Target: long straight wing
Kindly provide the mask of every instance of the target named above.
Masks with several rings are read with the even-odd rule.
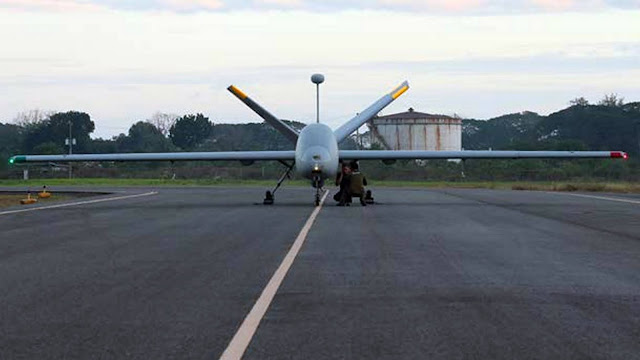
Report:
[[[411,159],[525,159],[538,158],[536,159],[573,158],[620,158],[627,159],[628,155],[624,152],[618,151],[473,151],[469,150],[457,151],[424,151],[402,150],[393,151],[389,150],[340,150],[339,154],[340,160],[388,160]]]
[[[230,85],[227,89],[251,109],[282,134],[289,140],[295,144],[298,138],[298,132],[273,115],[249,97],[239,89],[233,85]]]
[[[239,152],[186,152],[152,153],[124,153],[102,154],[84,154],[62,155],[21,155],[13,156],[9,161],[10,164],[33,162],[80,162],[103,161],[250,161],[273,160],[295,160],[295,151],[241,151]]]
[[[338,142],[340,142],[346,138],[366,122],[378,114],[383,109],[409,89],[409,85],[407,81],[405,81],[391,92],[381,98],[350,120],[334,131],[335,136]]]

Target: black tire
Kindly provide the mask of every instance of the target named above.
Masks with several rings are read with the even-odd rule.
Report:
[[[263,200],[263,204],[266,205],[273,205],[274,201],[274,198],[272,193],[270,192],[272,191],[266,191],[265,195],[265,199]]]

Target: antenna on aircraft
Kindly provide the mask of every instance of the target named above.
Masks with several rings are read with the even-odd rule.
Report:
[[[317,123],[319,123],[319,85],[324,82],[325,79],[323,74],[314,74],[311,76],[311,80],[315,85],[316,83],[317,95]]]

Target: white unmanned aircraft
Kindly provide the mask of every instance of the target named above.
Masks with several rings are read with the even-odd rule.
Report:
[[[319,122],[319,114],[316,123],[308,125],[298,132],[270,113],[240,90],[232,85],[227,89],[295,145],[295,151],[256,151],[220,152],[141,153],[85,154],[61,155],[18,155],[11,158],[8,163],[46,162],[125,161],[241,161],[245,166],[261,160],[275,160],[284,164],[287,169],[278,182],[274,190],[266,192],[265,204],[273,204],[275,192],[294,169],[298,175],[311,180],[311,185],[316,189],[315,200],[316,207],[320,202],[320,192],[325,180],[336,176],[341,161],[376,160],[391,161],[401,159],[510,159],[535,158],[627,158],[627,154],[620,151],[440,151],[338,150],[338,144],[409,89],[409,85],[406,81],[334,131],[328,126]],[[324,81],[324,75],[315,74],[310,78],[317,87]]]

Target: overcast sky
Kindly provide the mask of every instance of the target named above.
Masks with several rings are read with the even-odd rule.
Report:
[[[96,123],[95,135],[106,138],[128,130],[130,125],[158,111],[180,114],[202,112],[216,122],[259,122],[259,118],[225,90],[233,83],[279,117],[307,122],[314,119],[315,88],[308,79],[313,72],[323,72],[327,79],[321,90],[322,120],[335,127],[406,79],[410,81],[411,89],[383,112],[400,112],[412,107],[424,112],[452,114],[475,118],[487,118],[511,112],[530,110],[545,114],[564,108],[571,99],[582,95],[593,102],[614,91],[629,101],[640,101],[640,0],[325,0],[321,1],[301,0],[0,0],[0,122],[11,122],[18,112],[34,109],[87,111]]]

